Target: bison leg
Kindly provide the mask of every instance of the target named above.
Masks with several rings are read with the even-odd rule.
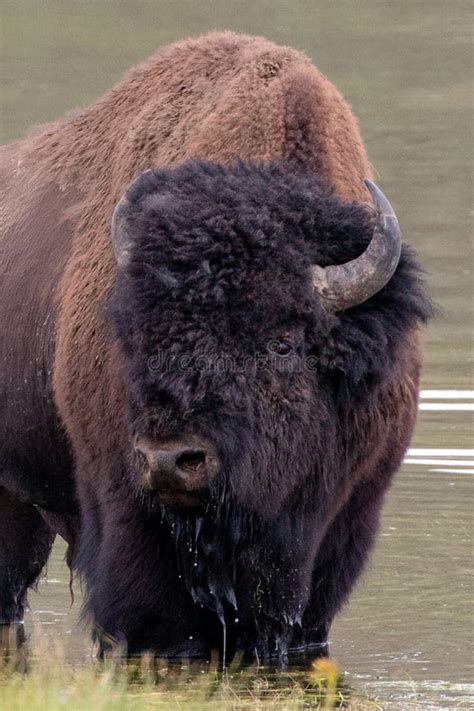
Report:
[[[378,492],[374,484],[365,484],[359,486],[332,523],[321,544],[313,572],[311,597],[303,617],[302,626],[294,635],[291,651],[295,653],[306,652],[328,654],[327,639],[332,620],[347,599],[366,562],[375,539],[379,523],[380,511],[385,487],[381,485]]]
[[[13,637],[8,630],[8,626],[18,626],[22,622],[28,588],[35,583],[48,558],[54,538],[54,534],[33,505],[22,502],[7,490],[0,488],[0,626],[2,642]]]

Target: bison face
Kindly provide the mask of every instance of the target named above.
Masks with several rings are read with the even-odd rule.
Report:
[[[203,291],[195,291],[195,301],[191,301],[190,274],[182,291],[164,294],[160,302],[163,316],[154,319],[154,339],[144,340],[142,327],[135,332],[127,362],[126,382],[129,398],[131,442],[133,447],[135,483],[147,492],[156,493],[161,503],[181,507],[206,507],[210,501],[230,501],[265,518],[274,517],[293,493],[300,489],[317,466],[324,479],[326,469],[322,460],[322,440],[334,436],[334,419],[331,415],[327,390],[317,374],[318,360],[313,334],[327,326],[325,314],[320,314],[320,324],[313,323],[316,304],[308,305],[311,286],[294,275],[293,296],[279,309],[274,302],[274,265],[269,265],[259,273],[247,270],[240,298],[228,274],[230,301],[224,297],[219,307],[214,299],[207,301]],[[284,274],[282,268],[277,291],[291,288],[291,276]],[[194,276],[202,283],[199,263]],[[208,276],[210,289],[214,288],[212,274]],[[260,288],[253,290],[252,282],[260,281]]]

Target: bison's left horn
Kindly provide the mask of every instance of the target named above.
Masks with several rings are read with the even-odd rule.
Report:
[[[328,266],[324,268],[316,265],[312,266],[313,284],[328,309],[334,312],[339,312],[364,302],[383,288],[391,278],[395,271],[399,261],[401,249],[401,233],[398,221],[394,211],[385,195],[372,181],[365,179],[365,184],[372,197],[378,216],[371,241],[362,255],[344,264]]]

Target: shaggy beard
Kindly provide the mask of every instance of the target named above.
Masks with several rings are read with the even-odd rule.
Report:
[[[233,656],[236,650],[240,651],[246,661],[277,659],[281,663],[286,661],[295,625],[300,625],[303,612],[299,600],[297,589],[289,589],[285,595],[281,595],[268,573],[266,555],[274,539],[278,550],[282,540],[291,540],[295,533],[294,519],[288,514],[271,523],[263,523],[252,513],[221,497],[219,504],[215,498],[202,513],[174,509],[163,505],[163,518],[167,522],[175,543],[180,575],[195,604],[212,612],[218,617],[223,629],[223,658]],[[226,630],[229,631],[228,646],[226,650]]]
[[[253,518],[235,506],[219,504],[213,499],[202,512],[174,508],[166,506],[162,507],[163,518],[167,523],[175,544],[180,574],[195,603],[215,613],[223,625],[226,621],[226,611],[231,610],[234,617],[237,611],[237,604],[235,588],[236,576],[236,562],[239,552],[252,530]]]

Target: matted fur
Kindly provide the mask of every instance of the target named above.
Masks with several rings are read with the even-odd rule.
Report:
[[[308,265],[344,262],[360,253],[370,236],[370,214],[347,201],[367,201],[362,179],[371,175],[354,117],[334,86],[301,54],[259,38],[213,32],[207,36],[171,45],[134,69],[95,105],[32,132],[25,140],[5,148],[1,156],[9,206],[4,216],[6,262],[18,270],[15,297],[11,288],[1,296],[22,315],[20,344],[24,343],[28,319],[45,325],[26,345],[23,360],[40,362],[39,378],[23,383],[14,346],[8,346],[5,401],[31,403],[23,427],[34,435],[16,436],[8,429],[0,484],[29,502],[63,514],[66,534],[88,587],[87,605],[98,628],[127,643],[132,653],[149,648],[163,655],[207,656],[211,647],[221,645],[221,621],[227,623],[229,652],[241,648],[248,657],[286,656],[289,647],[324,642],[330,622],[357,578],[375,535],[382,496],[408,445],[415,419],[421,355],[417,324],[430,314],[411,255],[405,250],[397,273],[388,286],[368,303],[339,316],[326,315],[309,285]],[[285,412],[277,382],[256,385],[251,397],[242,383],[221,383],[220,399],[215,396],[216,379],[201,383],[201,414],[207,396],[216,413],[215,437],[233,481],[217,485],[215,501],[204,520],[167,510],[163,517],[153,502],[138,499],[130,441],[134,425],[155,406],[155,427],[170,428],[171,416],[157,412],[150,372],[138,358],[174,342],[198,342],[209,350],[210,334],[202,335],[203,324],[230,328],[240,348],[254,349],[263,332],[273,335],[286,319],[287,327],[300,322],[319,361],[318,376],[306,373],[285,396],[295,419],[276,444],[268,428]],[[151,185],[137,195],[136,239],[140,245],[130,274],[119,278],[109,236],[113,207],[132,178],[149,167],[157,167]],[[195,255],[192,215],[199,221],[202,204],[216,213],[206,260],[217,263],[185,276],[187,295],[172,300],[172,282],[160,259],[173,276],[180,253],[174,240],[183,228],[190,239],[188,258]],[[183,386],[175,418],[188,424],[195,403]],[[20,266],[33,243],[40,265],[33,277]],[[234,264],[223,281],[212,271],[226,256]],[[221,245],[230,228],[225,214],[240,223],[230,246]],[[219,300],[228,303],[230,287],[242,304],[221,314]],[[249,467],[248,447],[258,442],[260,467]],[[273,461],[279,452],[285,463],[272,475],[261,463]],[[158,219],[170,240],[152,241]],[[193,335],[189,305],[201,318]],[[168,330],[168,339],[153,337],[154,327]],[[257,414],[252,427],[249,431],[249,400]],[[319,408],[308,406],[319,393]],[[22,534],[11,521],[12,536]],[[45,465],[36,466],[38,451]],[[2,323],[12,322],[7,310]]]

